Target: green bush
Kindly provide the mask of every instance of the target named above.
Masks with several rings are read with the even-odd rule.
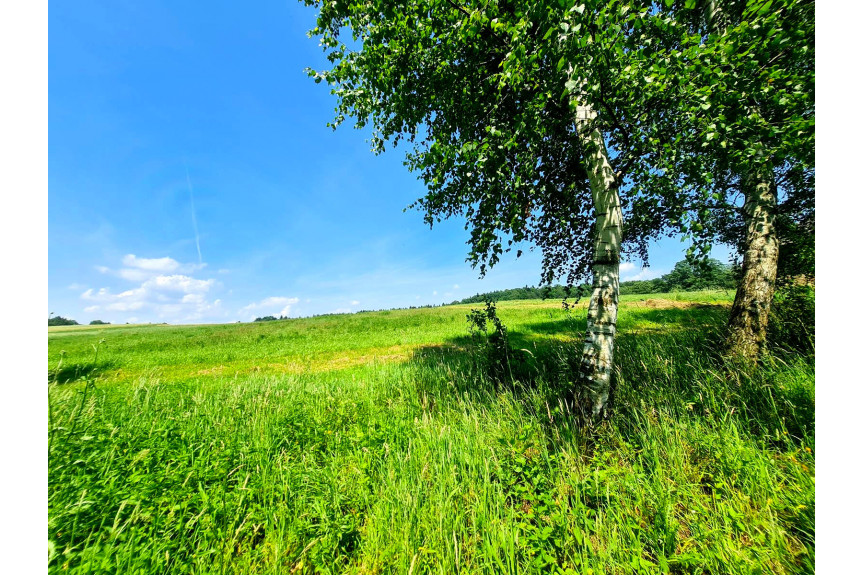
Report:
[[[485,301],[485,310],[471,309],[470,313],[466,315],[471,334],[478,343],[481,353],[477,356],[485,360],[485,368],[494,381],[498,383],[511,379],[512,374],[510,360],[510,348],[507,328],[499,318],[495,302],[491,301]],[[489,323],[494,328],[489,332]]]

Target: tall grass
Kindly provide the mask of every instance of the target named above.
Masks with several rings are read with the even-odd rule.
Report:
[[[641,297],[622,307],[613,418],[592,429],[576,429],[557,399],[570,380],[584,313],[568,314],[540,303],[499,305],[513,345],[513,379],[495,377],[467,331],[463,308],[329,318],[317,335],[340,334],[325,344],[310,343],[304,353],[320,352],[327,361],[310,358],[303,370],[257,371],[256,335],[299,341],[297,323],[206,328],[139,328],[50,339],[51,365],[77,366],[49,384],[51,415],[49,467],[49,572],[101,573],[802,573],[814,571],[814,365],[811,357],[787,354],[756,368],[731,364],[712,352],[724,307],[665,307]],[[196,344],[170,351],[163,344],[198,339],[204,329],[248,371],[199,373],[223,361],[218,355],[205,362]],[[367,351],[404,345],[397,357]],[[108,339],[95,362],[91,339]],[[288,359],[296,351],[276,346]],[[88,358],[102,367],[86,370]],[[335,362],[338,353],[355,361]]]

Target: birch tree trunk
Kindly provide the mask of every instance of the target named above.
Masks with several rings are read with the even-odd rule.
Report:
[[[602,133],[594,126],[595,112],[587,103],[576,106],[576,125],[585,155],[587,170],[596,216],[593,270],[593,287],[588,309],[586,334],[581,361],[581,380],[576,397],[578,408],[595,419],[604,415],[610,392],[619,295],[619,269],[622,223],[622,214],[616,178],[609,161]]]
[[[777,200],[777,195],[772,165],[762,159],[760,163],[749,166],[748,171],[740,176],[744,179],[744,220],[747,227],[743,265],[743,276],[737,290],[730,314],[726,345],[731,354],[752,360],[757,359],[762,352],[766,338],[769,312],[773,296],[777,268],[779,245],[774,225]],[[714,33],[725,33],[725,16],[718,0],[708,0],[705,7],[708,30]]]
[[[731,353],[752,360],[757,359],[763,348],[766,338],[769,311],[773,296],[779,249],[774,223],[777,200],[777,194],[772,168],[767,164],[755,168],[747,176],[744,189],[745,196],[744,215],[747,231],[743,265],[743,276],[736,293],[729,320],[728,348]]]

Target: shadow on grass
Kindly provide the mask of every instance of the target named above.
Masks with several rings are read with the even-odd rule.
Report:
[[[770,356],[760,365],[743,365],[721,355],[727,308],[704,304],[680,308],[625,310],[615,345],[615,365],[610,404],[612,424],[628,437],[636,437],[645,419],[659,413],[676,420],[694,417],[710,424],[722,425],[730,418],[764,439],[788,437],[797,440],[814,437],[814,371],[810,358],[800,355]],[[415,351],[410,361],[426,376],[429,393],[439,394],[442,402],[450,392],[484,401],[502,392],[510,393],[518,402],[531,403],[542,420],[542,411],[535,406],[545,404],[549,411],[544,426],[566,418],[563,398],[569,397],[578,378],[582,336],[586,325],[583,315],[556,320],[526,324],[508,333],[509,346],[505,354],[489,345],[488,337],[467,335],[450,339],[442,346],[426,346]],[[563,417],[551,415],[556,407]]]
[[[653,331],[665,331],[721,325],[727,320],[728,307],[717,304],[689,304],[679,307],[651,307],[651,299],[644,302],[632,302],[623,309],[618,320],[618,331],[622,336],[630,332]],[[528,333],[547,335],[558,335],[564,333],[571,333],[580,337],[586,329],[586,319],[585,310],[579,310],[570,317],[556,320],[532,323],[524,326]]]
[[[65,384],[83,379],[90,379],[117,367],[116,361],[111,360],[76,364],[63,365],[56,369],[48,370],[48,383]]]

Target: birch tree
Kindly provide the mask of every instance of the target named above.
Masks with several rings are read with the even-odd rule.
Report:
[[[691,138],[677,142],[674,126],[690,128],[702,120],[689,114],[692,90],[703,87],[695,63],[703,46],[701,34],[674,14],[692,12],[669,3],[628,1],[536,2],[429,0],[420,1],[342,0],[327,3],[305,0],[318,11],[317,25],[309,34],[318,37],[333,67],[308,73],[317,81],[329,84],[337,100],[334,128],[352,116],[358,128],[373,127],[372,148],[376,153],[407,142],[406,166],[418,173],[428,192],[412,206],[423,211],[429,226],[448,217],[463,217],[470,232],[468,261],[483,273],[505,253],[529,243],[542,251],[544,283],[565,275],[570,285],[592,274],[593,284],[579,379],[572,388],[576,406],[587,415],[599,418],[605,413],[611,385],[619,287],[619,262],[624,253],[646,258],[647,242],[663,232],[692,230],[703,210],[700,198],[711,177],[712,155],[702,156]]]
[[[676,18],[683,23],[688,19],[693,31],[702,35],[702,43],[679,50],[682,66],[695,81],[680,89],[677,132],[685,135],[676,144],[700,156],[698,162],[669,169],[673,172],[689,172],[690,177],[702,178],[703,195],[695,199],[693,230],[705,246],[714,237],[738,247],[743,257],[742,276],[730,314],[727,345],[732,354],[751,359],[759,358],[764,346],[782,239],[776,227],[776,217],[784,216],[784,229],[806,234],[806,226],[787,225],[795,220],[814,222],[814,3],[810,0],[689,0],[676,3]],[[698,166],[699,174],[693,174],[692,166]]]

